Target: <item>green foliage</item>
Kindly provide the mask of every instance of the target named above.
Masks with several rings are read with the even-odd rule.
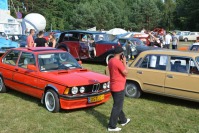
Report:
[[[199,10],[198,9],[199,5],[198,0],[164,0],[165,2],[162,0],[44,0],[24,1],[24,4],[27,10],[26,12],[19,0],[13,0],[16,9],[23,13],[24,17],[27,13],[36,12],[44,15],[47,21],[47,25],[46,30],[49,30],[52,24],[53,29],[67,30],[68,29],[85,29],[90,28],[95,26],[99,29],[103,29],[107,30],[111,28],[118,27],[120,28],[131,29],[134,31],[140,31],[143,27],[149,30],[151,30],[157,27],[162,27],[168,30],[176,29],[187,30],[199,30],[199,19],[197,19],[197,14],[199,14]],[[16,17],[14,7],[11,7],[11,14]]]

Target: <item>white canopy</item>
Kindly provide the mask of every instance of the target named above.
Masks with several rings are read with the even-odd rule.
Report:
[[[127,33],[127,31],[123,29],[119,28],[115,28],[113,29],[112,29],[106,32],[107,34],[116,35]]]

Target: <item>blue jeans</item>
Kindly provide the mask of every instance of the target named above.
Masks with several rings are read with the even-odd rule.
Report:
[[[122,123],[126,123],[127,120],[123,111],[123,105],[125,94],[124,89],[123,91],[117,92],[111,92],[113,99],[113,106],[109,122],[108,127],[111,128],[116,128],[116,126],[118,122],[118,117],[121,124]]]

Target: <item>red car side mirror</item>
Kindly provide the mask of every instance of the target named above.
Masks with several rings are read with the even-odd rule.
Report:
[[[36,66],[32,64],[28,64],[27,67],[27,69],[34,71],[38,71],[37,70]]]

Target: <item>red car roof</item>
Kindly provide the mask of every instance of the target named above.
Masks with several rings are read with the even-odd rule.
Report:
[[[16,48],[13,50],[19,50],[29,52],[40,52],[38,53],[43,52],[50,52],[48,51],[52,52],[56,52],[60,51],[58,52],[62,51],[63,51],[63,50],[50,47],[33,47],[29,48]]]

